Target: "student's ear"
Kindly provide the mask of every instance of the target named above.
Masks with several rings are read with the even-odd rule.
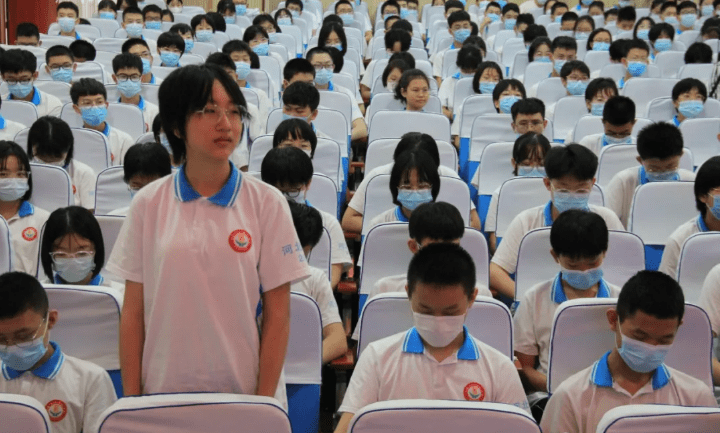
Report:
[[[559,257],[557,253],[551,248],[550,251],[550,253],[553,258],[555,262],[559,264]]]
[[[39,71],[35,71],[32,75],[32,77],[35,81],[37,79],[39,75]]]
[[[417,253],[419,250],[420,249],[416,240],[411,238],[407,241],[407,243],[408,247],[412,254],[417,254]]]
[[[606,317],[608,321],[610,328],[613,332],[618,332],[618,324],[619,326],[618,316],[616,308],[611,308],[606,311]]]
[[[319,112],[318,109],[315,109],[311,115],[310,118],[310,122],[314,121],[316,118]]]
[[[77,104],[73,104],[72,107],[75,112],[79,115],[81,115],[81,111],[78,105]]]
[[[551,184],[550,180],[547,176],[543,178],[543,181],[547,190],[550,191],[551,191]]]
[[[561,82],[564,88],[565,87],[567,86],[567,79],[561,77]]]
[[[48,65],[46,63],[45,66],[45,70],[47,74],[50,74],[50,69]],[[677,109],[677,106],[676,107]]]
[[[544,119],[543,124],[543,128],[544,130],[547,126],[548,120],[546,119]]]
[[[641,157],[638,155],[636,158],[636,159],[638,162],[639,163],[642,165],[643,161]]]
[[[283,79],[282,82],[282,90],[284,90],[289,86],[289,82],[285,79]]]
[[[408,284],[406,282],[405,287],[405,291],[408,296],[408,299],[410,295],[409,294]]]
[[[48,316],[48,330],[51,330],[57,322],[58,318],[59,315],[57,310],[50,310]]]
[[[117,76],[114,74],[112,74],[112,78],[115,83],[117,84],[118,82]]]
[[[306,191],[310,189],[312,183],[312,179],[305,185]]]
[[[634,118],[632,122],[633,126],[636,124],[637,118]]]
[[[514,159],[514,158],[511,157],[510,161],[514,169],[517,169],[517,165],[518,165]],[[513,130],[514,128],[514,124],[512,124],[513,126]]]
[[[623,66],[627,68],[628,64],[627,58],[623,57],[621,60],[621,62],[623,65]]]
[[[72,71],[75,72],[77,68],[77,63],[75,62],[73,62]]]
[[[476,286],[473,291],[472,298],[469,302],[468,306],[468,310],[472,307],[478,295],[478,289]],[[467,314],[467,311],[466,312]]]

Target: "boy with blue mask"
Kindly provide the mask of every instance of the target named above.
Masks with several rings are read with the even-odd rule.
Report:
[[[647,126],[640,131],[637,138],[637,146],[639,167],[632,167],[621,171],[614,176],[606,188],[607,206],[617,214],[623,224],[627,226],[633,198],[636,188],[649,182],[674,181],[695,181],[695,174],[691,171],[678,168],[683,154],[683,140],[682,135],[678,128],[668,123],[658,122]]]
[[[30,102],[34,104],[40,117],[46,115],[59,116],[62,109],[62,103],[57,97],[41,91],[34,86],[34,82],[38,79],[37,62],[35,55],[26,50],[18,49],[11,49],[4,52],[0,60],[0,72],[3,80],[8,86],[10,94],[8,99],[15,100],[20,100]]]
[[[617,87],[613,79],[600,77],[594,79],[588,84],[584,94],[588,113],[594,116],[602,116],[605,103],[611,98],[618,95]],[[572,131],[570,131],[568,135],[569,137],[566,142],[572,141]]]
[[[124,175],[123,180],[126,184],[131,196],[134,197],[138,191],[150,183],[165,176],[170,175],[172,171],[171,164],[170,155],[164,146],[156,142],[136,143],[128,149],[123,166]],[[108,214],[113,215],[127,216],[129,208],[128,206],[114,210]]]
[[[616,28],[620,31],[632,31],[634,27],[637,18],[637,14],[634,7],[630,6],[621,7],[618,11],[618,14],[616,22]]]
[[[646,42],[639,39],[632,39],[627,41],[625,46],[626,52],[621,61],[626,69],[626,73],[620,80],[618,83],[618,88],[623,89],[626,82],[635,77],[640,77],[646,73],[649,60],[650,51]]]
[[[161,66],[166,67],[181,67],[180,60],[185,50],[185,43],[183,38],[179,34],[170,32],[164,32],[158,37],[157,44],[157,51],[161,59]]]
[[[59,3],[56,9],[57,11],[57,21],[60,27],[60,31],[57,35],[61,36],[70,37],[74,39],[81,39],[80,34],[75,29],[76,25],[79,24],[79,10],[78,6],[71,2],[67,1],[64,1]]]
[[[698,117],[704,112],[704,104],[707,99],[707,88],[703,82],[695,78],[685,78],[676,83],[672,91],[672,100],[677,113],[673,118],[672,121],[675,126],[679,127],[681,123],[687,119],[693,119]]]
[[[331,139],[328,135],[324,134],[315,127],[312,122],[318,116],[318,108],[320,100],[320,94],[313,84],[301,81],[293,81],[284,91],[282,95],[283,109],[283,120],[294,118],[305,120],[312,128],[318,138],[324,138]]]
[[[608,230],[604,220],[597,214],[581,210],[569,210],[560,214],[552,225],[550,236],[551,254],[560,267],[560,271],[555,278],[535,285],[524,294],[513,317],[514,325],[514,351],[522,366],[520,373],[530,387],[529,392],[539,392],[547,396],[547,377],[550,340],[553,318],[558,307],[567,300],[586,298],[615,298],[620,294],[620,288],[607,282],[603,278],[602,264],[608,248]]]
[[[123,53],[127,53],[135,55],[139,57],[142,63],[142,76],[141,83],[160,84],[163,80],[152,75],[152,67],[153,59],[150,48],[146,41],[138,38],[131,38],[122,44],[121,51]]]
[[[624,230],[623,225],[613,211],[605,207],[589,204],[589,198],[594,185],[598,162],[597,156],[585,147],[571,142],[565,146],[553,147],[545,157],[544,164],[546,176],[543,180],[546,188],[550,193],[550,199],[547,204],[531,208],[521,212],[511,222],[490,264],[490,281],[491,289],[504,296],[512,299],[515,295],[515,284],[510,275],[515,273],[520,243],[525,234],[536,228],[551,226],[561,213],[571,209],[588,210],[601,216],[610,230]]]
[[[573,37],[567,36],[557,36],[552,42],[550,49],[550,55],[553,65],[553,69],[549,77],[560,77],[560,74],[565,63],[569,61],[576,60],[577,56],[577,42]],[[533,97],[537,96],[537,92],[540,82],[538,82],[529,89],[528,96]]]
[[[117,102],[128,104],[136,105],[142,110],[147,132],[152,124],[159,111],[157,106],[142,97],[142,62],[139,57],[128,53],[118,55],[112,60],[113,72],[112,79],[116,83],[120,97]]]
[[[511,113],[512,121],[511,126],[514,132],[519,136],[529,132],[539,134],[543,134],[544,130],[547,125],[545,106],[541,99],[533,98],[524,98],[517,101],[511,108]]]
[[[123,11],[121,27],[126,31],[128,40],[133,39],[140,39],[146,42],[151,52],[155,52],[157,48],[155,40],[147,39],[142,35],[142,31],[145,27],[144,16],[142,12],[138,7],[133,6],[129,6]]]
[[[94,61],[97,53],[97,51],[93,45],[89,42],[84,40],[76,40],[70,44],[69,48],[73,55],[75,63],[83,63],[87,61]]]
[[[569,11],[562,14],[560,25],[561,23],[560,31],[565,32],[573,32],[578,19],[578,15],[575,12]]]
[[[50,309],[47,295],[41,284],[32,276],[17,271],[0,275],[0,354],[0,393],[17,394],[33,397],[47,409],[53,431],[64,432],[97,431],[103,411],[116,401],[115,389],[107,372],[95,364],[66,355],[57,343],[50,341],[50,332],[58,322],[58,311]]]
[[[53,81],[59,81],[67,83],[71,83],[73,78],[73,74],[77,66],[72,52],[69,48],[62,45],[57,45],[48,49],[45,54],[46,63],[45,68],[46,73],[50,75]]]
[[[480,22],[479,33],[484,35],[487,33],[487,29],[489,25],[500,20],[502,12],[502,7],[499,3],[495,1],[490,1],[486,6],[484,13],[484,17],[481,23]]]
[[[479,65],[483,60],[481,51],[475,44],[467,44],[459,50],[456,61],[456,65],[460,71],[442,81],[438,93],[443,112],[452,122],[454,118],[455,87],[457,82],[461,79],[474,77]]]
[[[543,431],[554,432],[589,433],[595,432],[599,422],[606,412],[614,408],[631,404],[655,404],[708,407],[718,407],[710,387],[701,381],[685,373],[666,366],[664,360],[673,343],[683,319],[685,301],[681,286],[671,278],[658,272],[640,271],[625,283],[619,295],[616,308],[609,309],[606,314],[609,327],[615,335],[615,346],[592,365],[568,378],[555,390],[547,405],[540,425]]]
[[[17,25],[16,30],[16,34],[15,45],[20,46],[29,46],[40,47],[42,44],[40,40],[40,35],[38,27],[32,23],[24,22]]]
[[[472,257],[460,246],[449,243],[437,243],[422,247],[414,256],[408,268],[406,289],[413,316],[414,327],[407,331],[370,343],[360,356],[341,406],[338,411],[343,414],[334,433],[346,433],[352,417],[363,407],[375,402],[399,399],[428,399],[494,402],[508,404],[528,411],[528,404],[514,364],[507,356],[473,337],[464,325],[465,319],[477,296],[475,266]]]
[[[584,96],[590,79],[590,71],[588,67],[584,62],[577,60],[572,60],[565,63],[561,69],[560,76],[562,84],[567,90],[567,96]],[[546,117],[552,119],[554,116],[554,112],[557,102],[548,105],[546,112]]]
[[[447,48],[434,54],[431,59],[433,66],[433,75],[437,81],[439,87],[442,83],[442,64],[445,53],[450,50],[461,49],[466,40],[474,33],[471,19],[470,14],[463,10],[451,13],[447,18],[449,34],[453,36],[452,44]]]
[[[145,29],[158,30],[162,30],[162,9],[158,6],[154,4],[149,4],[142,9],[144,23]]]
[[[184,53],[191,53],[194,46],[194,37],[192,28],[187,24],[183,23],[179,23],[173,25],[168,31],[171,33],[176,33],[182,37],[185,44],[185,48]]]
[[[604,133],[591,134],[581,138],[579,144],[591,150],[595,155],[599,155],[603,147],[615,144],[633,144],[634,140],[632,133],[636,121],[635,116],[635,104],[630,98],[623,96],[614,96],[605,102],[602,113],[602,121]]]
[[[562,20],[562,16],[569,11],[568,5],[566,3],[558,1],[551,6],[551,22],[560,24]]]
[[[95,130],[104,134],[107,138],[111,155],[111,163],[114,165],[122,165],[125,153],[134,144],[134,140],[126,133],[110,126],[106,120],[108,111],[107,93],[104,85],[92,78],[82,78],[74,83],[70,90],[70,94],[75,112],[82,117],[83,127]]]

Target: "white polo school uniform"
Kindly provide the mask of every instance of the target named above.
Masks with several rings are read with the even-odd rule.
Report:
[[[535,285],[524,294],[513,317],[514,325],[514,350],[523,354],[537,356],[540,364],[538,370],[546,375],[548,368],[548,359],[550,339],[553,320],[556,311],[560,304],[568,300],[561,281],[561,272],[555,278]],[[620,288],[601,279],[599,285],[596,298],[615,298],[619,296]]]
[[[496,252],[491,261],[501,267],[509,274],[514,273],[516,269],[520,243],[523,237],[531,230],[538,228],[551,226],[553,222],[552,215],[552,200],[546,204],[529,209],[522,212],[515,217],[508,227]],[[616,230],[623,231],[625,230],[617,216],[614,212],[607,208],[593,205],[589,205],[589,211],[593,212],[599,215],[604,219],[609,230]]]
[[[35,370],[19,372],[1,363],[0,393],[25,395],[35,398],[46,408],[51,423],[50,430],[54,433],[63,433],[96,432],[99,427],[101,414],[116,401],[116,394],[111,380],[107,372],[95,364],[63,354],[58,344],[50,342],[55,351],[49,359]]]
[[[720,264],[718,264],[709,272],[704,282],[699,302],[699,304],[707,313],[710,319],[712,329],[716,334],[720,335]]]
[[[641,164],[639,167],[632,167],[621,171],[612,178],[606,189],[607,207],[614,211],[618,216],[625,227],[627,227],[632,203],[636,188],[649,182],[644,168]],[[695,173],[684,169],[678,169],[678,181],[695,181]]]
[[[142,110],[145,124],[145,130],[146,132],[151,130],[154,119],[159,114],[159,110],[158,106],[148,101],[141,96],[137,107]],[[122,99],[118,99],[118,102],[122,103]]]
[[[547,403],[540,425],[543,432],[594,433],[600,420],[606,412],[616,407],[634,404],[658,404],[709,407],[718,407],[713,395],[708,385],[691,376],[662,364],[654,373],[650,381],[632,396],[614,381],[608,366],[609,351],[591,366],[573,375],[560,384]]]
[[[516,368],[507,356],[471,336],[464,326],[464,342],[457,352],[440,362],[426,352],[418,331],[414,328],[370,343],[360,356],[341,406],[337,412],[356,413],[362,408],[374,402],[402,399],[431,399],[480,401],[510,404],[525,410],[529,408]]]
[[[56,97],[40,90],[33,86],[34,94],[30,102],[35,105],[38,113],[38,117],[46,116],[47,115],[59,117],[60,116],[63,105],[59,98]],[[11,94],[9,96],[9,100],[17,99]]]
[[[84,163],[72,159],[66,169],[71,178],[74,200],[76,205],[84,207],[88,209],[94,209],[95,203],[95,197],[96,175],[93,169]]]
[[[592,134],[582,137],[577,143],[589,149],[598,156],[600,155],[602,148],[610,144],[606,141],[604,133],[595,133],[597,134]],[[632,141],[627,145],[636,145],[636,138],[632,136]]]
[[[109,147],[111,154],[111,164],[115,166],[123,165],[124,157],[128,150],[134,143],[134,141],[130,135],[116,128],[110,126],[109,122],[105,122],[105,127],[103,131],[101,131],[107,138]]]
[[[343,266],[343,270],[347,270],[352,264],[352,260],[347,245],[342,228],[338,220],[334,215],[317,208],[314,208],[320,213],[324,228],[328,231],[331,244],[331,265],[341,264]],[[306,200],[305,203],[307,206],[314,207],[311,203]]]
[[[293,283],[291,286],[292,291],[306,294],[313,298],[318,305],[321,313],[322,323],[322,328],[335,323],[341,323],[338,306],[333,293],[327,273],[321,269],[310,266],[308,269],[310,273],[309,277],[301,281]]]
[[[257,179],[243,174],[229,161],[231,172],[228,182],[213,196],[205,198],[195,191],[186,178],[183,166],[173,174],[142,188],[134,198],[106,269],[120,278],[144,284],[144,315],[145,339],[142,360],[142,381],[145,393],[192,392],[216,392],[251,394],[255,392],[259,370],[261,294],[309,276],[306,259],[297,237],[286,200],[279,191]],[[275,397],[286,407],[285,385],[282,376]]]
[[[26,129],[26,126],[20,123],[12,121],[6,119],[0,114],[0,140],[14,141],[14,139],[18,132]]]
[[[682,247],[687,238],[696,233],[705,232],[709,231],[701,214],[700,214],[678,227],[669,237],[664,248],[660,265],[658,270],[676,279],[680,255]]]
[[[35,206],[27,201],[23,201],[20,206],[16,215],[7,220],[13,254],[12,261],[12,269],[15,271],[24,272],[31,275],[36,275],[40,245],[39,240],[42,229],[49,216],[49,212]]]

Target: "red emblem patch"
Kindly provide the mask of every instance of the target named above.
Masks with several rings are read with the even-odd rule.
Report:
[[[230,246],[233,250],[237,252],[242,253],[246,252],[251,249],[252,245],[252,239],[250,235],[247,231],[239,229],[232,232],[229,237],[228,241]]]
[[[471,401],[483,401],[485,397],[485,391],[483,386],[476,382],[472,382],[467,384],[465,388],[463,393],[466,400]]]
[[[45,407],[49,415],[49,419],[53,422],[59,422],[63,420],[66,416],[68,411],[66,403],[61,400],[53,400],[48,402]]]
[[[77,192],[77,190],[75,185],[73,184],[72,186],[74,196]]]
[[[22,237],[27,241],[32,241],[36,239],[38,234],[37,230],[33,227],[28,227],[22,231]]]

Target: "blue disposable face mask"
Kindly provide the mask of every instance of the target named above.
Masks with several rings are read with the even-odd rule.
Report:
[[[27,178],[0,178],[0,201],[7,202],[15,201],[21,199],[29,189]]]
[[[487,15],[485,16],[491,20],[491,22],[495,22],[501,19],[499,14],[492,13],[486,14]]]
[[[332,47],[342,52],[343,50],[343,46],[340,42],[340,44],[326,44],[326,47]]]
[[[296,10],[290,10],[291,14],[293,18],[297,18],[300,17],[300,11]]]
[[[53,269],[62,280],[69,283],[77,283],[88,277],[95,267],[94,254],[87,257],[63,258],[53,259]]]
[[[589,34],[591,33],[583,32],[576,32],[574,36],[577,41],[581,41],[588,40],[589,38]]]
[[[663,19],[664,22],[669,24],[675,26],[679,24],[679,22],[677,18],[673,16],[668,16]]]
[[[595,116],[602,116],[603,114],[604,107],[605,103],[593,103],[591,106],[591,114]]]
[[[267,43],[260,43],[252,48],[253,52],[259,56],[267,56],[269,51],[269,44]]]
[[[115,14],[112,12],[100,12],[99,17],[102,19],[115,20]]]
[[[619,0],[618,3],[619,7],[621,8],[625,7],[632,6],[632,1],[630,0]]]
[[[44,341],[44,337],[47,330],[47,317],[46,320],[46,326],[42,336],[35,338],[28,347],[18,347],[17,345],[9,346],[4,346],[0,345],[0,359],[4,364],[13,369],[19,371],[27,371],[41,360],[47,351]]]
[[[306,117],[300,116],[294,116],[289,114],[283,113],[282,116],[283,121],[286,120],[293,119],[297,119],[302,120],[308,123],[310,123]]]
[[[102,124],[105,120],[107,116],[107,107],[104,105],[100,106],[96,106],[86,107],[81,108],[81,116],[84,122],[89,126],[96,127]]]
[[[62,32],[67,33],[74,31],[75,27],[75,22],[76,22],[75,18],[66,17],[62,17],[58,19],[58,23],[60,27]]]
[[[170,67],[177,67],[180,59],[180,55],[174,52],[168,51],[161,51],[160,56],[163,66]]]
[[[647,41],[649,40],[649,29],[639,29],[636,34],[639,39]]]
[[[619,354],[628,367],[632,370],[639,373],[649,373],[655,370],[662,365],[672,345],[651,345],[628,337],[621,333],[622,346],[617,350]],[[618,321],[618,327],[620,326]]]
[[[284,18],[279,18],[277,21],[278,25],[284,25],[288,26],[292,25],[292,21],[291,18],[287,17],[282,17]]]
[[[554,61],[554,66],[553,66],[556,73],[559,75],[562,68],[567,61],[563,59],[557,59],[555,60]]]
[[[584,271],[570,270],[562,268],[561,273],[561,278],[573,288],[580,290],[588,290],[600,281],[603,276],[603,270],[599,267]]]
[[[329,84],[329,83],[333,77],[333,73],[332,69],[322,68],[323,69],[316,70],[315,83],[322,86]]]
[[[714,9],[713,5],[704,5],[703,7],[702,5],[701,12],[702,16],[710,16],[713,14],[714,10]]]
[[[669,39],[657,39],[655,43],[654,44],[654,48],[659,52],[663,52],[668,51],[671,49],[672,45],[673,42]]]
[[[517,175],[521,177],[538,177],[542,178],[546,176],[545,169],[544,167],[530,166],[524,166],[520,165],[517,169]]]
[[[348,13],[344,14],[340,14],[340,17],[345,25],[350,25],[354,23],[354,14]]]
[[[143,72],[142,70],[143,75],[145,75],[151,73],[152,67],[150,59],[142,58],[141,59],[141,60],[143,64]]]
[[[71,83],[73,76],[73,72],[72,68],[60,68],[56,69],[53,69],[49,72],[53,81],[58,81],[67,83]]]
[[[561,24],[562,17],[563,16],[559,15],[555,17],[554,22],[560,24]]]
[[[141,93],[142,89],[142,85],[140,81],[135,82],[131,80],[127,80],[118,83],[117,88],[121,95],[126,98],[131,98]]]
[[[682,14],[680,20],[682,26],[687,27],[693,27],[697,19],[696,15],[694,14]]]
[[[192,39],[184,39],[185,47],[184,52],[186,53],[190,53],[194,47],[194,40]]]
[[[143,25],[138,23],[130,23],[125,26],[125,30],[129,38],[139,38],[143,35],[142,34]]]
[[[720,220],[720,195],[717,195],[713,196],[713,206],[709,209],[712,214],[716,219]]]
[[[398,190],[397,200],[400,202],[403,207],[411,211],[415,210],[419,206],[422,204],[432,202],[433,200],[431,189],[425,189],[421,190]]]
[[[501,98],[499,104],[501,113],[508,114],[510,114],[512,106],[518,101],[522,98],[519,97],[514,95],[510,95],[512,96],[508,96]]]
[[[161,30],[162,25],[161,21],[146,21],[145,23],[145,27],[146,29],[157,30]]]
[[[250,73],[251,71],[251,66],[249,63],[243,62],[235,62],[236,70],[237,76],[238,74],[238,79],[243,80],[245,80]]]
[[[471,29],[459,29],[454,32],[454,39],[460,43],[464,43],[471,34]]]
[[[506,19],[504,23],[504,26],[505,30],[513,30],[516,24],[517,20],[515,19]]]
[[[567,210],[573,209],[588,210],[589,194],[584,194],[572,192],[565,192],[555,191],[553,195],[553,204],[557,210],[561,213]]]
[[[534,57],[534,61],[540,63],[550,63],[552,62],[549,56],[540,56],[538,57]]]
[[[33,83],[32,81],[26,84],[19,82],[12,84],[8,84],[8,88],[11,94],[15,97],[20,99],[25,98],[30,95],[33,90]]]
[[[588,6],[594,1],[592,0],[581,0],[582,5],[587,6]]]
[[[645,73],[647,69],[647,64],[643,62],[636,61],[628,62],[627,70],[629,74],[633,77],[638,77]]]
[[[648,182],[656,182],[675,181],[679,180],[679,175],[677,170],[671,170],[659,172],[651,172],[646,170],[645,172]]]
[[[603,134],[603,141],[609,145],[618,144],[632,144],[632,137],[631,135],[621,138],[619,138],[606,135],[608,134]]]
[[[584,96],[588,85],[586,81],[573,80],[571,81],[567,81],[567,89],[570,94],[574,96]]]
[[[480,82],[479,84],[480,92],[483,94],[492,94],[493,91],[497,84],[497,82]]]
[[[678,112],[685,117],[690,119],[695,118],[701,114],[704,108],[704,105],[702,101],[694,100],[687,100],[679,103],[678,108]]]
[[[235,5],[236,16],[237,15],[242,16],[246,14],[247,10],[247,6],[246,4],[242,4],[240,5]]]
[[[224,20],[226,23],[227,24],[235,24],[236,18],[235,20],[235,16],[230,16],[226,15],[225,17],[224,15]]]
[[[200,42],[206,43],[210,43],[212,42],[214,38],[212,30],[208,30],[206,29],[204,30],[198,30],[196,33],[196,39]]]
[[[606,42],[596,41],[597,42],[593,42],[592,50],[595,51],[609,51],[610,44]]]

